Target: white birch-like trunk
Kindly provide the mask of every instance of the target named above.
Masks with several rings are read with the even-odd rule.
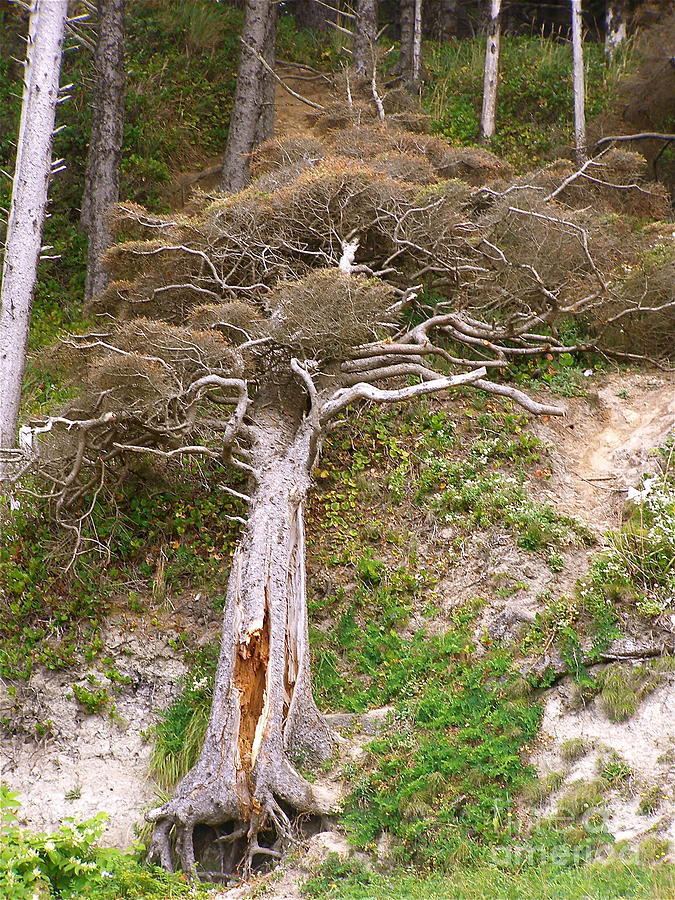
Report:
[[[488,27],[484,71],[483,98],[480,126],[480,141],[488,141],[494,137],[495,131],[496,105],[499,70],[499,63],[501,20],[501,0],[491,0],[490,19]]]
[[[627,12],[625,0],[613,0],[613,2],[608,2],[606,6],[605,21],[605,55],[610,62],[616,52],[625,41],[627,36]]]
[[[52,162],[52,142],[59,85],[63,43],[69,0],[34,0],[31,10],[27,56],[24,74],[24,89],[14,177],[0,292],[0,449],[15,448],[26,349],[37,269],[42,243],[42,234]]]
[[[415,0],[414,13],[413,36],[412,61],[412,78],[414,90],[418,91],[421,83],[421,54],[422,32],[422,0]]]
[[[582,30],[583,24],[582,17],[581,0],[571,0],[572,28],[573,62],[574,125],[575,141],[575,151],[577,162],[582,165],[586,158],[585,88],[584,65],[582,38]]]

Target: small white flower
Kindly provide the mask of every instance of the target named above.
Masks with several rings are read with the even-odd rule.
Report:
[[[588,369],[584,370],[583,375],[585,377],[590,377],[594,374],[594,370],[592,369]]]

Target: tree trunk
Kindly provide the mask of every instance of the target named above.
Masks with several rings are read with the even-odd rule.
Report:
[[[245,187],[249,178],[249,155],[257,145],[256,140],[261,131],[261,109],[268,98],[265,87],[266,81],[270,76],[260,61],[260,57],[265,58],[266,47],[269,53],[270,19],[275,13],[275,4],[270,0],[247,0],[245,21],[242,39],[248,46],[242,46],[237,78],[237,83],[227,142],[224,155],[222,187],[225,191],[234,192]]]
[[[292,813],[327,813],[331,804],[294,769],[293,758],[326,759],[333,750],[333,736],[312,699],[308,648],[303,507],[318,446],[318,432],[306,419],[293,435],[280,408],[267,409],[266,422],[258,418],[251,460],[259,473],[247,524],[231,565],[223,624],[222,647],[215,682],[212,710],[200,759],[177,787],[174,798],[148,817],[156,823],[151,852],[167,869],[174,867],[169,832],[175,827],[176,854],[184,870],[195,873],[194,828],[199,825],[211,826],[217,845],[223,848],[219,867],[226,873],[242,865],[250,870],[256,856],[279,856],[290,837]]]
[[[582,38],[582,31],[583,25],[581,4],[582,0],[571,0],[572,28],[573,60],[574,123],[575,139],[575,151],[577,162],[582,165],[586,158],[585,92],[584,65]]]
[[[483,98],[480,128],[480,139],[484,142],[488,141],[494,137],[495,131],[496,106],[499,69],[500,36],[501,28],[500,14],[501,10],[501,0],[491,0],[490,19],[488,26],[484,70]]]
[[[260,110],[255,135],[255,147],[272,138],[274,130],[275,112],[275,95],[276,83],[271,73],[263,67],[261,74],[262,85]],[[264,44],[263,57],[270,68],[274,69],[276,58],[277,6],[273,5],[268,18]]]
[[[357,9],[356,31],[353,50],[353,59],[355,71],[358,76],[362,77],[371,76],[376,63],[376,49],[378,17],[378,0],[358,0]]]
[[[81,222],[88,235],[88,254],[85,298],[88,299],[102,291],[106,287],[108,279],[100,258],[112,241],[107,217],[110,210],[119,200],[120,164],[123,135],[124,101],[124,12],[125,0],[99,0],[99,34],[95,57],[96,79],[92,104],[93,114],[81,214]]]
[[[627,0],[609,0],[606,5],[605,22],[605,55],[610,62],[618,48],[625,42],[627,35]]]
[[[400,54],[397,68],[397,72],[403,77],[404,82],[412,71],[412,62],[414,31],[415,9],[415,0],[400,0]]]
[[[55,114],[58,96],[63,40],[68,7],[68,0],[37,0],[32,4],[21,116],[11,203],[7,232],[0,296],[0,449],[10,449],[16,446],[17,430],[25,356],[35,282],[42,241],[42,232],[47,203],[49,182],[52,167],[51,156]]]
[[[434,30],[436,38],[441,41],[444,41],[457,36],[458,20],[458,0],[439,0],[437,7],[436,26]]]
[[[327,17],[332,16],[334,21],[334,15],[331,11],[316,0],[294,0],[291,7],[298,28],[310,30],[325,30],[327,26]],[[328,0],[330,5],[337,7],[339,3],[332,0]]]

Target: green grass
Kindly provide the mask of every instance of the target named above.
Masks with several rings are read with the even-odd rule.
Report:
[[[571,146],[573,106],[570,45],[547,38],[505,35],[502,40],[497,108],[496,135],[490,149],[509,160],[520,172],[533,167]],[[483,38],[427,45],[425,64],[429,74],[424,102],[432,118],[432,129],[456,144],[476,144],[479,131],[485,46]],[[587,89],[587,115],[590,119],[607,107],[613,96],[618,77],[627,64],[625,56],[606,67],[601,44],[588,42],[584,45]]]
[[[354,862],[342,862],[334,858],[326,863],[319,872],[305,882],[302,895],[311,900],[422,900],[482,900],[489,897],[498,900],[615,900],[667,900],[675,894],[675,865],[651,865],[638,861],[613,860],[606,863],[593,863],[579,868],[563,869],[550,864],[525,867],[521,870],[509,871],[500,866],[487,864],[475,867],[460,867],[451,875],[430,875],[422,876],[400,871],[385,875],[371,872]]]

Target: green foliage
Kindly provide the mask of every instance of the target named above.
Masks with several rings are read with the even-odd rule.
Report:
[[[128,584],[155,585],[155,603],[161,603],[166,592],[176,594],[198,582],[202,591],[208,591],[217,608],[223,603],[223,570],[227,570],[239,527],[226,517],[238,509],[230,496],[205,487],[220,478],[239,483],[229,469],[197,465],[191,470],[183,465],[172,479],[170,472],[162,475],[148,467],[127,473],[123,483],[100,495],[93,509],[90,537],[108,543],[112,563],[105,570],[94,557],[79,560],[77,571],[64,571],[64,558],[68,560],[68,547],[44,503],[37,501],[32,505],[22,496],[23,507],[4,520],[0,545],[0,598],[4,601],[0,625],[0,676],[27,679],[35,662],[52,669],[68,668],[78,662],[92,660],[102,647],[98,630],[113,595],[128,594],[131,611],[142,614],[148,603],[139,603],[135,592],[129,592]],[[78,699],[88,711],[101,711],[109,701],[99,692],[82,687]]]
[[[133,855],[110,849],[101,849],[96,845],[105,828],[106,814],[100,814],[81,824],[69,818],[52,834],[36,833],[17,824],[18,796],[0,782],[0,893],[4,900],[120,900],[168,900],[206,896],[207,889],[197,885],[188,885],[182,876],[170,874],[156,868],[143,866]]]
[[[550,772],[544,777],[530,783],[526,785],[521,793],[521,797],[524,803],[534,806],[543,806],[550,799],[551,795],[561,787],[566,776],[561,772]]]
[[[573,782],[558,801],[557,808],[557,817],[563,821],[575,821],[604,805],[604,795],[608,788],[609,784],[604,778],[596,778],[591,780],[581,780]]]
[[[609,719],[614,722],[623,722],[633,715],[642,699],[654,690],[662,681],[662,674],[649,664],[632,666],[613,663],[603,670],[599,676],[598,681],[601,688],[600,700],[603,710]]]
[[[570,144],[573,111],[571,53],[569,45],[547,38],[504,35],[501,44],[496,136],[491,143],[491,150],[503,156],[520,170],[531,168]],[[430,46],[424,60],[429,74],[425,103],[432,117],[434,131],[456,144],[474,144],[478,139],[482,92],[485,39],[477,38],[473,40],[450,41]],[[615,93],[617,80],[625,65],[625,59],[616,60],[610,67],[606,66],[601,45],[587,42],[585,48],[587,98],[587,114],[590,118],[605,109]]]
[[[213,690],[213,681],[219,652],[214,645],[195,652],[190,661],[190,672],[183,684],[181,694],[163,714],[153,733],[154,743],[149,772],[163,790],[171,790],[196,762],[201,748],[210,712]]]
[[[620,785],[633,775],[633,771],[623,758],[616,752],[611,752],[607,758],[598,760],[598,771],[602,779],[606,781],[610,786],[614,787]]]
[[[536,866],[517,866],[511,871],[496,863],[457,867],[452,874],[431,873],[424,876],[400,869],[384,874],[368,871],[354,861],[343,862],[332,857],[303,884],[303,896],[315,900],[448,900],[483,900],[492,896],[505,900],[625,900],[653,900],[672,896],[675,892],[675,866],[662,863],[655,865],[634,860],[626,861],[616,858],[604,863],[594,863],[574,868],[560,867],[548,861]]]
[[[96,685],[90,689],[83,685],[74,684],[72,687],[73,694],[77,700],[88,714],[95,714],[103,712],[112,702],[110,695],[105,687],[101,686]]]
[[[570,738],[563,742],[560,747],[560,756],[565,762],[572,763],[577,761],[587,755],[592,746],[591,742],[583,738]]]
[[[664,799],[667,799],[667,795],[664,792],[664,787],[659,785],[653,785],[641,794],[638,809],[639,814],[645,816],[653,814],[659,807]]]

